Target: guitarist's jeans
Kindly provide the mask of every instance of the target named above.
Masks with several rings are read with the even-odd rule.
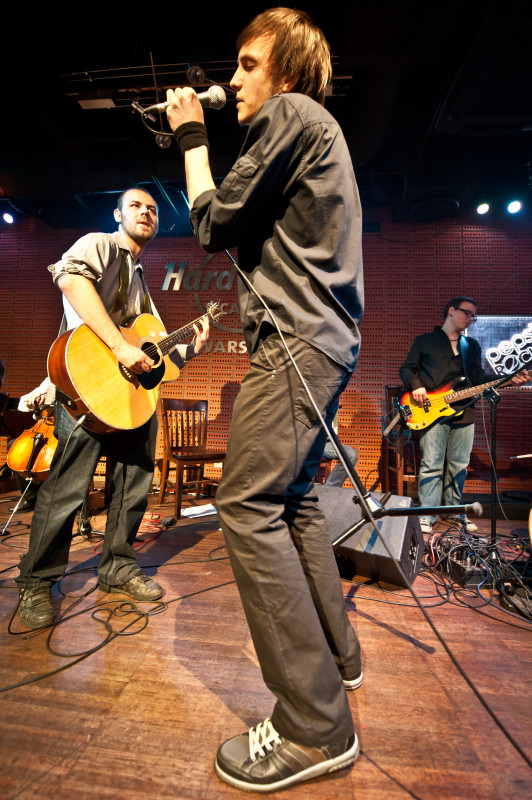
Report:
[[[461,424],[459,419],[447,418],[439,421],[420,434],[421,465],[419,475],[418,493],[421,506],[457,505],[462,503],[462,495],[474,438],[474,423]],[[436,520],[436,516],[428,516],[433,524]]]
[[[19,564],[20,574],[16,581],[20,587],[25,586],[29,570],[31,571],[30,585],[41,584],[49,585],[62,578],[67,566],[75,516],[86,498],[96,466],[101,455],[106,452],[114,472],[102,554],[98,570],[98,579],[109,585],[121,585],[139,572],[136,552],[132,546],[147,506],[147,496],[152,482],[157,425],[156,415],[139,429],[102,435],[93,434],[80,427],[73,434],[66,448],[66,442],[76,423],[57,402],[54,417],[58,443],[51,465],[49,478],[40,487],[33,516],[28,551]]]
[[[216,496],[216,507],[265,683],[277,699],[271,719],[278,733],[303,745],[318,746],[341,741],[353,733],[353,723],[342,679],[354,679],[361,672],[360,645],[348,619],[336,562],[313,482],[318,470],[326,437],[276,332],[261,341],[251,358],[251,365],[234,405],[224,470]],[[286,335],[287,343],[322,413],[330,423],[334,416],[340,392],[345,388],[350,375],[322,353],[298,338]]]

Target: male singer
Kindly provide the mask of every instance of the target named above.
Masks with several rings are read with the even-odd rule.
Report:
[[[193,229],[201,245],[211,253],[238,245],[238,261],[247,280],[239,279],[241,317],[251,365],[234,406],[224,471],[217,494],[217,509],[264,680],[276,698],[274,713],[247,733],[231,737],[217,749],[216,771],[223,780],[248,791],[271,791],[351,765],[359,751],[346,691],[360,686],[362,675],[359,643],[348,619],[335,559],[313,484],[327,437],[285,348],[285,341],[321,413],[330,424],[358,357],[363,299],[360,202],[348,148],[337,121],[322,107],[331,72],[330,52],[323,34],[304,12],[276,7],[257,16],[238,37],[238,66],[230,84],[236,93],[238,122],[249,127],[239,158],[217,190],[211,174],[203,109],[191,88],[168,91],[168,118],[184,155]]]

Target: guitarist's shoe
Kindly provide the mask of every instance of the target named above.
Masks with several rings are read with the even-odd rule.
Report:
[[[419,521],[421,530],[421,533],[430,535],[432,532],[432,523],[430,518],[419,517]]]
[[[18,506],[10,506],[8,510],[12,513],[25,513],[34,510],[34,504],[28,502],[28,501],[24,500]]]
[[[18,611],[18,615],[21,622],[24,626],[33,629],[38,629],[47,627],[53,624],[55,620],[55,609],[52,603],[50,587],[45,585],[39,585],[28,587],[20,590],[20,603]]]
[[[161,587],[150,577],[142,573],[139,573],[131,578],[124,584],[112,586],[99,582],[99,587],[103,592],[120,593],[125,594],[138,601],[155,601],[162,597],[163,591]]]
[[[464,526],[468,533],[473,533],[478,531],[478,527],[475,523],[470,520],[465,516],[448,516],[445,518],[448,523],[461,527]]]

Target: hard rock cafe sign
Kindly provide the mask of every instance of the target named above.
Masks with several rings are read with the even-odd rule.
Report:
[[[225,315],[212,324],[218,329],[242,336],[242,330],[236,288],[236,268],[230,264],[225,269],[211,263],[218,254],[207,255],[198,267],[192,266],[186,261],[168,263],[163,267],[166,273],[162,287],[162,291],[185,291],[193,294],[195,304],[200,315],[205,312],[206,304],[213,299],[217,300]],[[205,348],[209,352],[224,352],[228,354],[244,354],[248,351],[242,338],[235,340],[216,340],[212,337]]]

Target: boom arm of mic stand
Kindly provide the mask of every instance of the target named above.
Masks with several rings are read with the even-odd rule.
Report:
[[[426,516],[431,514],[438,515],[455,515],[472,514],[478,517],[482,516],[483,510],[482,505],[477,502],[471,504],[467,504],[448,506],[435,506],[429,507],[425,506],[397,508],[384,508],[392,494],[388,493],[382,499],[380,503],[380,507],[372,512],[373,519],[378,520],[385,517],[420,516]],[[344,532],[336,537],[332,542],[333,549],[337,547],[361,528],[370,521],[362,509],[362,518]],[[355,497],[352,502],[358,502]]]

